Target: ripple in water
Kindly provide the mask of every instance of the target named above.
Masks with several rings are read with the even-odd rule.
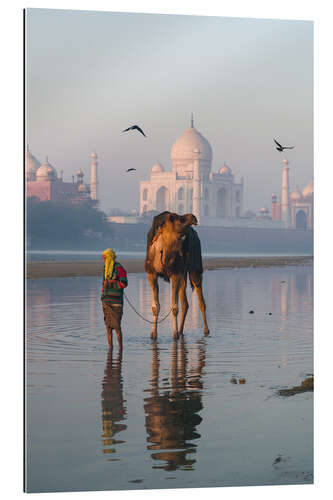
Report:
[[[27,286],[26,342],[27,424],[27,485],[30,492],[152,488],[169,488],[172,477],[172,487],[194,487],[269,484],[291,484],[313,482],[312,437],[312,394],[307,393],[284,399],[275,395],[278,388],[295,385],[313,370],[313,276],[311,267],[224,270],[205,272],[204,289],[211,335],[205,339],[201,315],[195,295],[188,291],[190,307],[186,321],[184,338],[176,342],[172,340],[172,319],[160,324],[157,344],[150,341],[150,327],[126,305],[123,319],[124,353],[108,352],[100,299],[100,279],[93,278],[28,280]],[[144,274],[129,275],[128,296],[144,316],[151,318],[151,291]],[[170,301],[170,290],[168,284],[160,283],[162,314],[167,311]],[[245,378],[245,384],[230,383],[231,379]]]

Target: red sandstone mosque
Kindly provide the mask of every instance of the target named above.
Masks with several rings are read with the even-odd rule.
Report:
[[[63,173],[62,169],[59,177],[55,168],[49,162],[47,157],[42,165],[27,147],[25,161],[26,197],[37,197],[41,201],[47,201],[66,202],[74,204],[77,203],[88,202],[97,207],[98,201],[98,181],[97,172],[98,168],[97,153],[91,153],[91,173],[90,186],[84,182],[84,173],[80,168],[76,173],[76,182],[72,176],[72,182],[65,182],[63,179]]]

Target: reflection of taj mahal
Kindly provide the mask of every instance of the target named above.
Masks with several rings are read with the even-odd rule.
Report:
[[[198,222],[207,225],[222,225],[222,221],[226,219],[232,220],[240,218],[243,211],[243,180],[236,184],[231,168],[225,164],[220,168],[218,173],[213,173],[211,168],[212,158],[212,147],[194,126],[192,117],[190,127],[174,143],[171,150],[172,171],[166,171],[158,161],[151,169],[150,180],[140,182],[140,214],[152,211],[160,212],[166,210],[182,213],[190,212],[197,216]]]

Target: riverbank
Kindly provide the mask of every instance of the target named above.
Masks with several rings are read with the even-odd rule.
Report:
[[[26,263],[26,278],[31,279],[88,276],[98,276],[102,274],[103,268],[103,260],[94,261],[90,260],[88,261],[31,261]],[[311,265],[313,262],[313,257],[306,256],[280,257],[211,257],[203,259],[203,264],[204,270],[211,270],[227,268],[256,267],[287,266],[294,266]],[[126,269],[128,273],[144,273],[144,259],[120,259],[122,264]]]

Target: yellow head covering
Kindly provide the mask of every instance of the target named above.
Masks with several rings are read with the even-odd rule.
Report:
[[[102,254],[103,257],[105,257],[105,266],[104,279],[111,279],[112,277],[114,265],[114,260],[115,262],[116,255],[113,249],[107,248]]]

